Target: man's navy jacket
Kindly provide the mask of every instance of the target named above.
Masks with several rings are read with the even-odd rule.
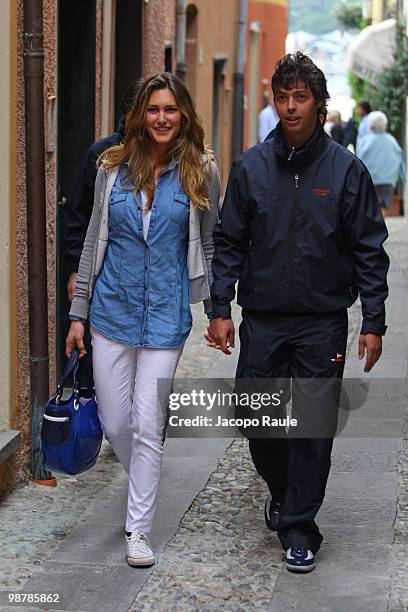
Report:
[[[125,128],[123,116],[119,123],[117,130],[107,137],[93,143],[86,152],[69,194],[67,201],[62,210],[62,252],[70,272],[77,272],[87,229],[93,209],[94,188],[97,171],[97,161],[101,154],[110,147],[123,141],[125,135],[124,126]]]
[[[382,246],[388,235],[370,175],[365,167],[352,153],[328,137],[319,122],[311,139],[298,150],[286,144],[280,122],[274,132],[262,143],[249,149],[233,164],[219,222],[215,231],[216,249],[213,261],[214,282],[212,286],[213,317],[230,318],[230,303],[235,295],[235,284],[239,278],[238,303],[244,308],[259,312],[308,313],[327,313],[349,307],[360,294],[363,314],[362,333],[385,334],[385,303],[388,293],[386,278],[390,261]]]

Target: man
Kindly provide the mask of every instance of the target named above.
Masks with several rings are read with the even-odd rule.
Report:
[[[356,106],[356,112],[360,119],[360,123],[358,128],[358,132],[356,144],[356,147],[358,147],[365,135],[369,134],[368,123],[368,116],[372,111],[371,104],[367,101],[360,101]]]
[[[326,114],[328,96],[325,76],[306,55],[298,52],[287,55],[278,62],[271,83],[280,122],[269,139],[245,152],[232,166],[216,237],[216,248],[213,264],[214,280],[212,288],[213,311],[207,339],[210,345],[228,354],[234,345],[234,332],[230,304],[235,295],[235,284],[239,279],[238,298],[243,318],[240,330],[241,347],[236,379],[319,379],[323,382],[342,378],[347,337],[347,309],[360,294],[363,316],[359,347],[359,358],[366,356],[364,371],[369,372],[381,355],[382,337],[386,330],[384,302],[388,293],[386,278],[389,260],[382,246],[387,234],[370,176],[361,162],[352,154],[325,134],[320,118]],[[270,493],[265,506],[265,521],[270,530],[276,530],[286,554],[287,569],[306,573],[314,568],[314,557],[323,539],[314,520],[323,500],[330,464],[332,437],[312,437],[250,438],[250,450],[256,469],[267,483]],[[310,401],[306,408],[312,418],[313,405]]]
[[[97,171],[97,162],[100,156],[106,149],[123,141],[125,135],[126,121],[132,109],[137,91],[143,81],[142,79],[132,83],[126,91],[121,102],[121,117],[117,130],[110,135],[92,144],[86,153],[73,184],[70,194],[62,210],[62,219],[63,225],[62,236],[62,254],[65,259],[69,275],[67,285],[67,290],[69,302],[73,300],[79,262],[93,206],[94,188]]]
[[[269,133],[274,130],[279,119],[274,106],[271,94],[267,93],[267,104],[260,112],[258,118],[258,136],[259,142],[263,142]]]

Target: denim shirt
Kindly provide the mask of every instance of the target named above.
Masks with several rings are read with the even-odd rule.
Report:
[[[108,244],[103,266],[96,282],[90,309],[90,324],[107,337],[134,347],[175,349],[183,345],[191,329],[192,321],[189,303],[189,289],[187,263],[189,220],[189,198],[180,185],[177,165],[173,163],[167,166],[157,180],[146,241],[143,234],[142,193],[137,193],[136,200],[125,175],[125,168],[121,168],[111,193],[109,203],[109,223]]]

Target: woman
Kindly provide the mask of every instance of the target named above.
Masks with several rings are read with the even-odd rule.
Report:
[[[390,209],[392,205],[393,191],[399,177],[404,183],[406,180],[405,167],[403,159],[403,151],[394,137],[390,134],[386,132],[388,121],[386,115],[380,111],[373,111],[368,116],[367,120],[368,132],[362,139],[357,142],[357,149],[356,153],[366,166],[369,171],[372,178],[379,202],[381,206],[386,209]]]
[[[132,567],[154,564],[154,556],[147,535],[152,525],[161,470],[163,429],[168,398],[177,365],[192,324],[189,304],[204,300],[205,312],[210,313],[211,261],[214,249],[212,234],[217,219],[220,184],[218,170],[210,151],[204,147],[204,134],[191,97],[182,81],[169,73],[160,73],[148,79],[138,92],[128,124],[125,143],[110,148],[103,154],[95,185],[94,207],[79,265],[76,289],[70,313],[71,325],[66,344],[66,353],[69,357],[75,345],[84,356],[83,333],[90,306],[94,377],[100,419],[105,435],[129,476],[126,528],[127,560]]]
[[[325,126],[325,130],[329,135],[332,139],[341,144],[343,143],[344,133],[343,125],[340,112],[336,110],[328,111],[327,120]]]

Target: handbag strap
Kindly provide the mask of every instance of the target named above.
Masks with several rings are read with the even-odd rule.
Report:
[[[77,348],[74,348],[70,357],[65,367],[64,372],[57,387],[57,392],[55,396],[56,403],[58,404],[61,398],[63,392],[64,384],[73,371],[73,391],[75,396],[79,395],[78,394],[79,388],[78,378],[79,358],[79,352]]]
[[[72,352],[71,356],[66,364],[63,375],[61,381],[63,384],[74,369],[74,382],[75,380],[79,365],[79,352],[77,348],[74,348]]]

